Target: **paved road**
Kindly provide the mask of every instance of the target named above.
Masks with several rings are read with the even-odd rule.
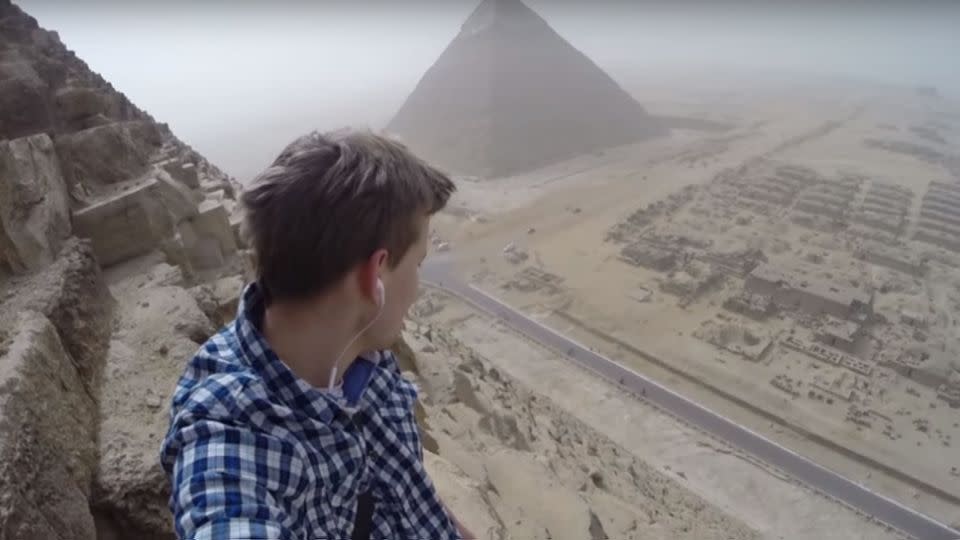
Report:
[[[779,469],[819,491],[840,500],[889,525],[921,540],[960,540],[960,533],[943,524],[823,467],[727,418],[720,415],[599,354],[528,317],[479,289],[456,278],[449,265],[443,258],[426,266],[422,274],[424,281],[462,297],[540,343],[559,351],[565,351],[570,358],[599,375],[619,384],[677,416]]]

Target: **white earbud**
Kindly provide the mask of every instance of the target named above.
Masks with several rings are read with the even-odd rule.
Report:
[[[378,277],[376,285],[376,301],[378,309],[382,309],[385,303],[385,289],[382,280]]]

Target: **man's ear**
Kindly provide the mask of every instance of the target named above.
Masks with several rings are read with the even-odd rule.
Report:
[[[375,300],[377,296],[377,282],[385,276],[388,265],[389,255],[386,249],[382,248],[375,251],[362,266],[360,273],[360,286],[364,295]]]

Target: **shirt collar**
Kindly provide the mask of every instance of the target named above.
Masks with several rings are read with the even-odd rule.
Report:
[[[366,366],[356,366],[361,361],[377,366],[381,356],[379,351],[363,355],[355,361],[344,375],[345,380],[352,372],[357,377],[362,377],[362,380],[351,380],[349,386],[350,407],[339,401],[345,399],[343,392],[332,393],[314,386],[294,374],[280,359],[267,342],[260,330],[265,308],[263,293],[258,282],[252,282],[245,287],[239,302],[234,328],[244,357],[251,367],[261,375],[270,391],[295,408],[311,412],[325,422],[329,422],[337,411],[347,411],[358,403],[374,371]]]

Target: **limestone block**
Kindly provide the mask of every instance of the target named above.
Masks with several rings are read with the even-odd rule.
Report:
[[[193,163],[183,162],[177,158],[172,158],[162,161],[157,164],[161,167],[173,178],[191,189],[200,189],[200,183],[197,168]]]
[[[198,214],[189,220],[178,225],[178,230],[189,257],[192,266],[197,269],[206,269],[215,268],[222,265],[227,257],[236,252],[237,248],[235,234],[230,222],[228,211],[222,202],[206,200],[199,205]]]
[[[60,118],[65,121],[70,122],[105,112],[106,108],[104,101],[97,89],[82,87],[66,87],[58,90],[55,94],[54,98]]]
[[[225,258],[219,242],[216,238],[208,235],[201,236],[203,237],[198,236],[194,242],[187,249],[188,256],[192,267],[198,270],[204,270],[216,268],[222,266],[225,262]]]
[[[107,124],[60,136],[56,140],[56,145],[67,180],[81,183],[92,193],[105,186],[137,177],[145,172],[151,154],[161,143],[159,131],[155,125],[148,121],[127,121]]]
[[[198,215],[198,208],[194,196],[184,185],[178,182],[169,174],[164,170],[157,168],[154,172],[154,176],[157,180],[155,188],[162,203],[172,215],[176,222]]]
[[[220,243],[224,253],[232,253],[237,249],[229,219],[229,213],[224,202],[207,200],[200,204],[198,210],[198,215],[192,219],[200,234],[208,234],[215,237]]]
[[[158,202],[150,200],[156,180],[150,179],[119,193],[74,212],[74,228],[79,236],[90,239],[97,257],[103,266],[109,266],[149,252],[158,247],[163,236],[164,220],[171,227],[169,214]]]
[[[37,270],[50,263],[56,256],[63,242],[71,233],[68,194],[53,143],[45,133],[8,141],[0,142],[0,237],[4,238],[0,243],[0,262],[5,261],[16,272]]]
[[[236,212],[230,217],[230,225],[233,232],[235,241],[238,246],[244,246],[248,243],[244,237],[243,220],[242,213]]]
[[[48,88],[47,84],[28,61],[17,59],[0,63],[0,139],[14,139],[46,131],[53,125],[53,117],[52,108],[48,98]]]
[[[0,313],[17,313],[27,311],[38,311],[53,322],[62,342],[87,387],[93,389],[98,387],[112,326],[114,301],[106,285],[98,263],[88,242],[73,238],[66,242],[57,260],[39,273],[14,278],[7,286],[16,293],[0,303]]]
[[[97,449],[95,445],[97,406],[63,345],[52,322],[41,313],[33,311],[6,312],[8,318],[0,323],[0,395],[0,531],[10,540],[31,540],[41,538],[68,538],[95,540],[96,534],[88,502],[97,462]]]
[[[78,235],[91,239],[98,258],[106,267],[164,247],[163,243],[176,233],[175,227],[178,222],[197,215],[198,210],[190,191],[174,180],[160,168],[153,171],[154,176],[133,184],[74,213],[74,225]]]

